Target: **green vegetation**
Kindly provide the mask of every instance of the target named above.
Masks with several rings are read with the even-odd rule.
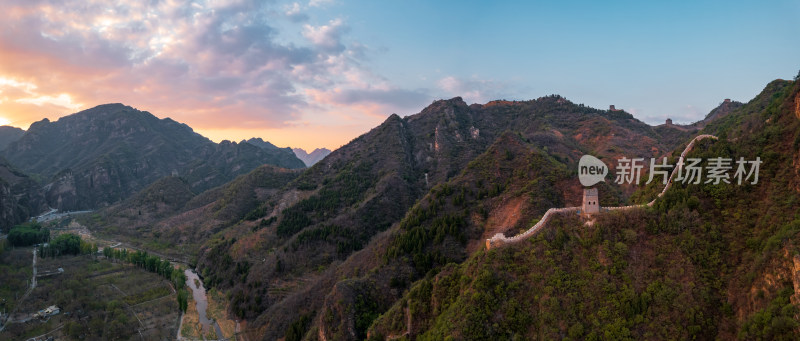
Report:
[[[59,340],[123,340],[134,339],[157,340],[174,338],[179,309],[174,300],[168,298],[173,294],[168,284],[157,275],[131,266],[113,263],[108,260],[82,256],[65,255],[57,258],[42,258],[37,261],[39,273],[60,267],[64,269],[63,273],[42,277],[37,280],[37,286],[25,300],[18,303],[17,314],[31,314],[52,305],[58,306],[62,313],[43,320],[33,319],[26,323],[12,323],[7,325],[0,338],[12,340],[25,340],[54,330],[63,325],[61,329],[49,334]],[[10,278],[6,272],[0,272],[0,278],[6,287]],[[30,266],[30,249],[20,253]],[[5,309],[12,308],[6,304]]]
[[[158,286],[142,292],[133,295],[129,295],[124,298],[123,302],[129,305],[134,305],[142,303],[161,297],[171,294],[170,288],[163,286]]]
[[[96,255],[98,251],[98,248],[96,244],[83,241],[77,234],[67,233],[58,236],[50,242],[48,246],[41,245],[39,249],[41,257],[55,257],[63,255],[74,255],[85,254]]]
[[[364,295],[358,295],[355,300],[355,304],[353,308],[355,312],[355,329],[357,334],[357,338],[362,340],[366,339],[367,331],[369,327],[379,315],[380,308],[378,303],[374,301],[371,297]]]
[[[265,216],[267,213],[267,207],[263,206],[261,206],[247,213],[243,218],[245,220],[249,221],[253,221]]]
[[[770,302],[768,306],[749,317],[741,327],[738,335],[739,339],[756,340],[796,340],[795,330],[800,326],[800,322],[797,321],[798,308],[790,302],[790,297],[794,293],[794,289],[790,284],[788,286],[780,290],[777,296]]]
[[[184,288],[186,284],[187,277],[184,273],[184,269],[180,267],[175,267],[168,261],[154,255],[150,255],[145,251],[136,251],[130,252],[126,249],[119,249],[105,248],[102,253],[109,259],[114,259],[130,263],[150,272],[157,274],[172,282],[177,291],[176,299],[180,310],[184,313],[188,306],[188,293]]]
[[[647,233],[646,223],[657,219],[659,213],[642,211],[625,214],[610,214],[600,219],[592,230],[585,230],[577,217],[555,217],[546,230],[525,242],[475,254],[462,265],[449,264],[434,277],[418,280],[402,301],[391,308],[402,311],[405,306],[413,316],[430,318],[415,319],[415,328],[420,331],[418,340],[440,340],[456,333],[466,339],[529,339],[535,336],[544,339],[560,338],[564,335],[591,340],[595,339],[708,338],[717,320],[713,312],[721,303],[722,297],[718,292],[708,289],[719,286],[718,278],[711,276],[699,276],[691,283],[684,282],[682,269],[705,255],[695,255],[695,250],[684,248],[687,242],[709,253],[719,252],[714,243],[687,233],[673,234],[663,232]],[[405,326],[391,328],[391,321],[379,319],[374,326],[382,333],[402,330]],[[659,252],[652,257],[635,257],[642,250],[640,245],[651,245]],[[698,273],[713,274],[718,264],[707,261]],[[629,229],[617,229],[623,221]],[[385,315],[392,316],[391,310]]]
[[[303,314],[300,318],[292,323],[287,330],[285,336],[285,341],[300,341],[303,337],[307,331],[310,325],[313,314]]]
[[[277,236],[286,237],[291,236],[304,228],[333,215],[336,212],[355,203],[363,196],[365,191],[373,185],[374,179],[370,174],[372,165],[363,162],[356,165],[350,164],[337,174],[335,178],[313,195],[286,209],[282,212],[283,216],[277,227]]]
[[[487,218],[486,202],[502,195],[521,193],[530,193],[531,206],[539,208],[540,212],[563,203],[563,195],[559,193],[550,185],[566,177],[567,173],[564,165],[540,150],[533,148],[520,140],[516,135],[505,134],[499,141],[485,153],[471,162],[466,169],[459,177],[431,189],[428,195],[408,211],[405,217],[400,223],[400,231],[393,239],[386,253],[386,261],[406,256],[411,261],[418,277],[424,275],[430,270],[444,265],[450,262],[461,262],[463,256],[449,252],[440,246],[448,239],[457,243],[464,247],[469,239],[474,238],[480,234],[482,227],[469,223],[468,215],[472,212],[479,212],[483,219]]]
[[[27,246],[47,242],[50,236],[50,232],[47,228],[43,228],[38,222],[30,222],[18,225],[17,225],[11,229],[7,237],[8,241],[15,247]]]
[[[271,225],[277,221],[277,217],[275,216],[269,217],[271,218],[261,220],[258,224],[252,227],[250,231],[255,232],[263,228]]]
[[[28,289],[32,273],[31,262],[31,254],[30,250],[20,248],[14,249],[8,247],[4,252],[0,252],[0,310],[5,309],[7,312],[12,310],[19,303],[15,300],[20,296]],[[6,241],[0,240],[0,248]]]
[[[179,267],[175,267],[168,261],[154,255],[150,255],[145,251],[139,251],[137,250],[130,252],[126,249],[121,249],[105,248],[102,253],[108,258],[130,263],[148,271],[158,274],[170,281],[174,284],[176,288],[181,288],[185,285],[186,279],[183,268]]]
[[[315,228],[306,229],[299,233],[291,245],[294,250],[298,249],[302,245],[322,241],[329,243],[336,243],[336,248],[337,254],[343,257],[354,251],[362,248],[363,244],[367,241],[368,235],[363,233],[354,232],[337,225],[325,225]]]
[[[177,300],[179,307],[180,310],[185,313],[188,307],[188,296],[189,296],[188,292],[185,288],[181,287],[177,292]]]
[[[442,264],[446,262],[446,258],[439,252],[431,253],[426,251],[425,246],[432,241],[437,244],[441,243],[446,236],[451,236],[456,238],[463,243],[466,241],[463,229],[466,227],[466,219],[462,216],[458,216],[446,215],[441,217],[437,217],[433,219],[429,226],[420,226],[420,225],[408,227],[406,231],[395,239],[393,243],[393,248],[387,253],[389,257],[396,257],[401,253],[410,254],[414,265],[418,273],[424,274],[436,264]],[[421,216],[424,217],[428,214],[422,213]]]

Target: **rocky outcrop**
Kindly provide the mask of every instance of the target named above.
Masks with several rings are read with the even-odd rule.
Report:
[[[795,104],[795,114],[798,119],[800,119],[800,93],[799,91],[796,95],[794,100]]]

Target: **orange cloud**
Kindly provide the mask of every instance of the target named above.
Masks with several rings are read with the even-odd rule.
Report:
[[[68,0],[55,4],[10,0],[0,15],[0,115],[13,125],[26,128],[33,122],[46,117],[52,119],[100,104],[119,102],[185,123],[214,140],[261,137],[278,145],[335,148],[377,125],[393,112],[417,108],[430,100],[423,90],[401,90],[364,68],[358,59],[364,46],[344,39],[349,30],[344,20],[332,17],[325,25],[296,24],[296,36],[305,41],[287,43],[278,35],[279,31],[261,19],[260,15],[278,5],[252,0],[194,3],[178,0],[150,6],[131,1],[111,5],[99,0]],[[286,20],[301,21],[304,7],[293,6]]]

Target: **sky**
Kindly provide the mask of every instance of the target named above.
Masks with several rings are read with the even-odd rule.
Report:
[[[653,125],[671,117],[677,124],[698,121],[726,98],[747,102],[772,79],[793,79],[800,69],[800,1],[572,1],[440,1],[392,0],[370,1],[322,0],[278,1],[232,0],[103,1],[87,0],[4,0],[0,16],[0,123],[25,128],[44,117],[51,120],[105,103],[121,103],[182,122],[215,141],[260,137],[280,146],[335,149],[384,121],[392,112],[404,117],[418,112],[435,100],[460,96],[469,103],[484,103],[493,99],[526,100],[557,93],[574,102],[603,109],[612,104]]]

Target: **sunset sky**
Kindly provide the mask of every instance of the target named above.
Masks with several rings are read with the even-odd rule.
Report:
[[[436,99],[461,96],[469,103],[483,103],[493,99],[526,100],[558,93],[575,102],[605,109],[611,103],[654,125],[669,117],[678,122],[697,121],[725,98],[747,102],[774,78],[794,78],[800,68],[800,1],[672,1],[659,4],[649,1],[420,1],[406,0],[356,1],[334,0],[272,1],[228,0],[190,1],[74,1],[2,0],[0,26],[0,123],[24,128],[45,117],[53,119],[101,104],[119,102],[188,124],[198,132],[216,141],[261,137],[279,146],[335,149],[372,128],[394,112],[402,116],[414,114]]]

